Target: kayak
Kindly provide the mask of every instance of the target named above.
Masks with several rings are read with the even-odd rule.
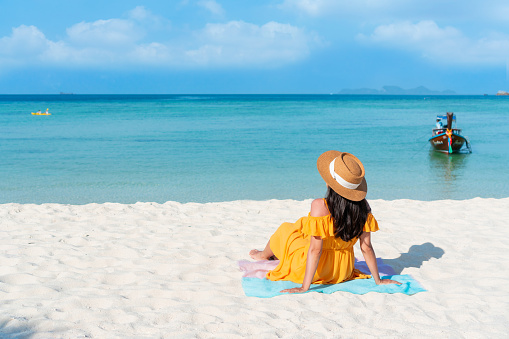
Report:
[[[46,113],[44,112],[45,113],[40,112],[42,113],[35,112],[30,113],[33,115],[51,115],[51,113]]]

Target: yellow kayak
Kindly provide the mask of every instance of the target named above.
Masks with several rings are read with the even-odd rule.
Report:
[[[33,112],[30,114],[35,115],[51,115],[51,113],[44,113],[46,112],[43,113]]]

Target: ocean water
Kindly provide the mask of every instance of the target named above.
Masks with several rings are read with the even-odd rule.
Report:
[[[332,149],[353,153],[365,164],[369,199],[411,199],[426,200],[449,199],[461,200],[477,197],[509,197],[509,97],[481,96],[365,96],[319,95],[0,95],[0,203],[42,203],[51,202],[77,204],[110,202],[133,203],[138,201],[159,202],[171,201],[188,202],[207,202],[239,200],[302,199],[322,197],[326,187],[316,169],[316,159],[322,152]],[[453,111],[457,116],[457,127],[462,129],[472,145],[473,153],[448,155],[431,151],[428,141],[437,114]],[[31,112],[50,108],[51,116],[32,116]]]

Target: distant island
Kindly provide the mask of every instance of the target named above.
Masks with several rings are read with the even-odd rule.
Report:
[[[396,86],[383,86],[381,90],[372,89],[368,88],[352,89],[343,89],[336,94],[351,94],[374,95],[454,95],[457,93],[451,90],[437,91],[431,90],[423,86],[421,86],[411,89],[404,89],[400,87]]]
[[[498,91],[496,95],[499,96],[508,96],[509,94],[509,92],[504,91],[500,90],[501,91]]]

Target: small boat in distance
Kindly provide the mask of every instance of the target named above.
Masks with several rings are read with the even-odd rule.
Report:
[[[446,153],[459,153],[463,146],[466,146],[467,151],[470,153],[472,152],[470,144],[466,137],[461,134],[461,129],[456,129],[456,116],[451,112],[447,112],[446,116],[442,115],[437,115],[436,127],[432,131],[432,137],[428,139],[434,150]],[[446,125],[442,124],[444,119],[446,121]]]
[[[51,115],[51,113],[49,113],[49,108],[47,108],[45,112],[41,112],[41,110],[40,110],[37,112],[31,112],[32,115]]]

